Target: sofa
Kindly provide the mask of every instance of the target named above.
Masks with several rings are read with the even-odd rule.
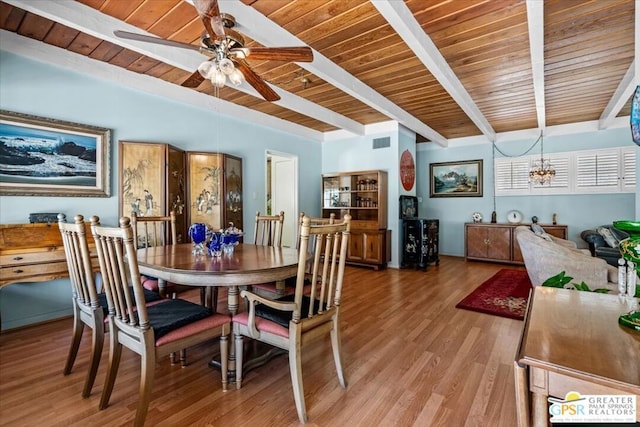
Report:
[[[629,234],[621,230],[614,228],[613,225],[604,225],[594,229],[584,230],[581,234],[581,238],[588,243],[590,252],[592,256],[604,259],[610,265],[617,267],[619,258],[621,257],[618,245],[619,241],[629,238]]]
[[[578,249],[574,242],[557,238],[543,232],[535,233],[527,226],[518,226],[515,230],[515,235],[521,250],[527,272],[533,286],[539,286],[549,278],[564,271],[567,276],[573,277],[572,283],[579,283],[584,282],[593,290],[599,288],[608,288],[611,294],[617,294],[618,270],[608,264],[605,260],[592,257],[587,249]]]

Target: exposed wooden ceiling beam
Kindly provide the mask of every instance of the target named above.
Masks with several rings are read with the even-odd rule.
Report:
[[[425,33],[411,11],[404,2],[393,0],[375,0],[371,2],[394,29],[450,95],[484,135],[491,141],[495,141],[495,131],[475,103],[429,36]]]
[[[544,132],[546,125],[545,83],[544,80],[544,3],[539,0],[526,0],[528,27],[533,83],[534,94],[538,125],[539,129]]]
[[[112,31],[121,30],[148,35],[152,35],[107,15],[101,13],[97,10],[77,2],[58,1],[5,0],[9,4],[60,23],[69,27],[126,48],[192,73],[207,57],[197,52],[119,38],[114,35]],[[276,87],[270,86],[283,98],[275,104],[307,116],[343,129],[358,135],[364,135],[364,126],[354,120]],[[261,97],[252,87],[245,82],[239,87],[233,88],[257,97]]]
[[[447,139],[436,131],[365,84],[318,52],[314,50],[314,61],[310,63],[297,63],[303,68],[311,72],[344,92],[397,121],[409,129],[444,147],[448,144]],[[304,45],[304,42],[297,38],[251,7],[246,5],[239,1],[226,1],[220,3],[221,12],[229,13],[236,18],[239,31],[266,46],[289,46]]]
[[[633,94],[636,88],[640,83],[640,61],[637,60],[640,58],[640,2],[636,1],[635,14],[634,18],[635,22],[634,33],[634,60],[616,89],[612,97],[603,111],[599,121],[599,128],[604,129],[608,128],[629,99]]]
[[[617,115],[624,106],[628,100],[633,94],[638,83],[635,68],[638,61],[634,60],[622,79],[601,115],[599,121],[599,129],[605,129],[610,127]]]

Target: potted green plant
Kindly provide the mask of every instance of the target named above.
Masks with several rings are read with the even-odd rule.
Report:
[[[580,284],[574,283],[570,283],[573,279],[573,277],[566,275],[566,271],[561,271],[560,273],[545,280],[542,284],[542,286],[558,288],[565,288],[565,285],[569,284],[570,286],[565,289],[575,289],[579,291],[593,292],[600,293],[607,293],[611,290],[604,288],[599,288],[591,290],[587,284],[583,280]]]

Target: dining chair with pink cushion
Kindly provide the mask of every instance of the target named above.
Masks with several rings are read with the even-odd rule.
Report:
[[[139,390],[139,398],[134,425],[143,426],[150,401],[157,359],[176,351],[220,337],[221,371],[223,389],[227,384],[228,336],[230,330],[230,316],[216,312],[207,307],[181,299],[169,299],[157,305],[145,306],[144,289],[141,283],[133,232],[129,218],[124,217],[119,220],[119,227],[101,227],[98,216],[93,216],[90,221],[108,303],[110,336],[109,360],[105,384],[99,405],[99,409],[105,409],[108,405],[116,379],[123,346],[141,356],[141,376]],[[127,290],[130,282],[134,291],[132,296]]]
[[[282,247],[282,237],[285,211],[280,211],[279,215],[263,215],[258,211],[255,217],[254,239],[252,243],[256,245]],[[275,292],[277,286],[275,282],[270,282],[266,283],[263,283],[251,285],[248,289],[253,290],[269,292],[271,291]]]
[[[137,249],[141,248],[158,246],[173,245],[180,243],[180,239],[177,232],[177,219],[175,211],[170,211],[169,215],[165,216],[137,216],[136,212],[132,211],[131,217],[131,222],[136,238],[134,241]],[[218,297],[217,288],[204,287],[200,287],[200,296],[201,304],[213,307],[217,305]],[[143,275],[141,278],[143,286],[147,289],[156,292],[160,292],[158,278]],[[181,291],[185,291],[187,287],[171,282],[166,282],[166,294],[175,299]]]
[[[276,298],[285,295],[292,295],[295,291],[296,277],[289,278],[279,285],[275,282],[253,285],[252,289],[257,290],[261,295]],[[331,213],[329,218],[315,218],[309,217],[310,225],[320,225],[333,224],[335,221],[335,213]],[[302,221],[305,216],[305,212],[300,212],[298,219],[298,223],[296,241],[296,248],[299,249],[300,243],[300,236],[302,225]],[[305,287],[305,293],[308,295],[311,281],[308,275]],[[313,247],[312,243],[310,246]]]
[[[95,380],[102,352],[106,327],[107,302],[105,293],[100,290],[94,271],[98,267],[93,265],[87,239],[87,226],[82,215],[75,215],[73,223],[66,223],[66,215],[60,213],[57,218],[64,248],[72,291],[73,325],[73,332],[71,344],[63,372],[64,375],[69,375],[72,371],[83,335],[84,327],[88,326],[91,330],[91,339],[92,345],[90,356],[89,367],[82,393],[83,398],[89,397]],[[150,303],[163,300],[159,294],[149,291],[145,291],[146,301]]]
[[[308,217],[304,217],[301,231],[298,268],[295,293],[275,300],[263,297],[245,290],[240,295],[248,300],[249,310],[232,316],[235,341],[236,363],[236,388],[242,387],[243,371],[243,337],[248,337],[288,351],[292,387],[299,420],[303,423],[307,421],[307,416],[302,377],[302,350],[310,341],[330,335],[334,362],[340,385],[346,387],[341,351],[340,328],[340,311],[345,262],[347,254],[351,216],[346,214],[342,223],[312,226]],[[312,287],[309,295],[304,294],[305,279],[307,275],[307,253],[309,249],[312,255],[309,269],[313,283],[320,283],[319,289]],[[313,248],[309,248],[310,241],[314,241]]]
[[[285,212],[281,211],[276,215],[263,215],[258,211],[255,218],[254,239],[253,244],[265,246],[273,246],[280,247],[282,244],[282,238],[284,218]]]
[[[157,246],[173,245],[178,243],[177,228],[176,223],[177,219],[174,210],[168,216],[138,216],[136,212],[132,211],[130,219],[135,238],[134,243],[136,249]],[[159,287],[157,278],[142,276],[142,280],[143,286],[147,289],[155,292],[159,292]],[[177,296],[176,284],[167,281],[167,287],[166,292],[174,298]]]

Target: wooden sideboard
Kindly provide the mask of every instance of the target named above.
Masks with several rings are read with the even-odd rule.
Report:
[[[488,223],[465,223],[465,260],[473,260],[488,261],[523,265],[524,263],[520,249],[515,234],[515,228],[520,225],[529,226],[532,224]],[[540,224],[546,233],[559,238],[567,239],[568,232],[566,225],[562,225]]]
[[[0,224],[0,287],[17,282],[39,282],[68,277],[68,271],[64,249],[59,229],[57,223],[46,224],[42,223],[34,224]],[[91,236],[91,230],[87,223],[87,229],[90,251],[95,260],[94,266],[98,266],[97,257]]]

